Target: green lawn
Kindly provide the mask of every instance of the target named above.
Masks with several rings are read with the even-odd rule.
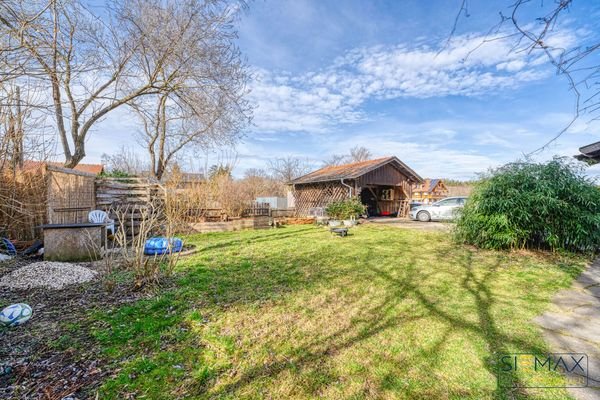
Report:
[[[569,285],[581,270],[584,259],[485,251],[454,245],[449,235],[375,226],[359,226],[346,238],[333,237],[324,228],[301,226],[278,229],[192,236],[189,240],[201,248],[199,253],[179,262],[176,288],[111,312],[96,312],[94,337],[118,369],[115,377],[104,384],[99,397],[117,399],[131,397],[155,399],[192,398],[254,398],[405,399],[567,398],[563,389],[521,390],[498,389],[495,374],[499,353],[543,352],[546,348],[539,329],[530,320],[545,310],[553,293]],[[561,376],[554,375],[544,378],[560,384]]]

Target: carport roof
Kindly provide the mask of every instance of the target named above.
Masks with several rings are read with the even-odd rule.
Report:
[[[293,184],[301,184],[334,181],[345,179],[355,179],[387,164],[391,164],[410,179],[416,182],[422,182],[422,178],[409,167],[395,156],[386,157],[370,160],[335,166],[331,166],[325,167],[295,179],[288,183]]]

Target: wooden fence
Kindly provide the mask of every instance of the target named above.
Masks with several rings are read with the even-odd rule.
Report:
[[[271,209],[270,212],[270,216],[274,218],[292,217],[296,217],[296,212],[295,208],[287,208],[285,209]]]
[[[88,173],[41,163],[36,171],[20,172],[17,178],[5,174],[0,176],[0,234],[19,240],[30,240],[41,237],[41,231],[35,227],[45,223],[59,224],[87,222],[89,212],[96,209],[105,210],[117,224],[122,222],[125,226],[128,234],[137,234],[141,219],[150,205],[160,204],[165,198],[166,188],[146,178],[132,177],[124,178],[102,177]],[[232,229],[260,228],[268,226],[269,218],[290,216],[294,214],[294,210],[271,210],[268,203],[254,203],[242,209],[241,216],[249,219],[231,224]],[[226,213],[215,203],[206,208],[187,207],[188,203],[182,198],[186,207],[184,221],[191,224],[209,221],[222,221],[227,219]],[[214,229],[208,225],[200,227],[200,231]]]
[[[267,216],[271,215],[270,214],[270,207],[269,203],[254,203],[249,207],[244,209],[242,215],[244,217]]]
[[[131,177],[125,178],[103,177],[97,177],[95,182],[96,194],[95,199],[97,208],[106,211],[112,219],[116,220],[117,225],[122,223],[126,227],[127,234],[136,234],[144,213],[147,212],[150,204],[157,205],[160,201],[164,200],[164,189],[160,184],[152,182],[148,178]]]

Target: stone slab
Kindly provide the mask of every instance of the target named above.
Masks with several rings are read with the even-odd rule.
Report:
[[[544,338],[549,345],[552,352],[559,353],[585,353],[588,357],[588,387],[582,388],[569,388],[568,393],[578,400],[600,400],[600,258],[578,277],[571,288],[560,292],[553,300],[554,309],[534,319],[543,329]]]

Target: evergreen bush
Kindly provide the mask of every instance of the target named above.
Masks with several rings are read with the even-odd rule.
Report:
[[[529,248],[586,252],[595,251],[600,248],[600,190],[583,173],[583,167],[564,158],[556,158],[550,162],[536,163],[530,161],[511,163],[492,171],[476,187],[457,222],[456,229],[457,238],[463,242],[490,249]]]

